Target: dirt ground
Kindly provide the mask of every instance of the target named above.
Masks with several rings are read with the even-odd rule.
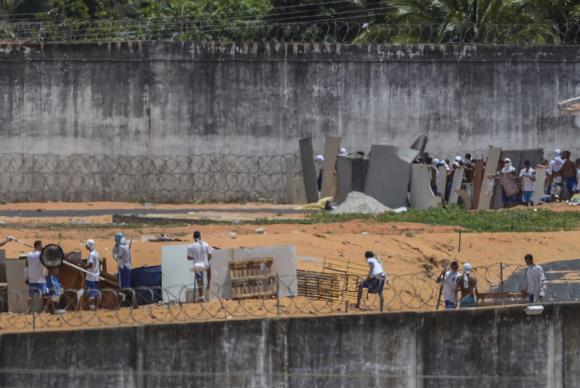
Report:
[[[191,244],[193,230],[201,230],[205,241],[217,248],[251,247],[281,245],[295,245],[299,269],[322,271],[325,263],[337,269],[360,273],[365,268],[364,251],[371,250],[379,255],[389,276],[409,275],[432,293],[434,278],[446,261],[456,257],[462,262],[470,262],[483,275],[488,273],[487,267],[495,266],[500,262],[514,266],[523,264],[523,255],[533,253],[538,263],[578,258],[580,254],[580,231],[529,233],[461,233],[461,250],[459,250],[461,228],[449,226],[436,226],[408,223],[384,223],[352,221],[342,223],[307,225],[296,224],[250,225],[232,225],[150,226],[135,228],[127,228],[111,225],[111,216],[80,218],[35,218],[1,217],[0,238],[10,235],[31,245],[36,238],[46,243],[59,243],[66,251],[81,250],[86,257],[83,241],[90,238],[95,240],[101,256],[107,259],[109,273],[117,271],[111,257],[114,234],[121,229],[132,242],[133,267],[161,265],[161,246],[173,244]],[[14,204],[0,206],[12,209],[82,209],[89,207],[103,209],[135,208],[140,205],[115,203],[63,204]],[[15,258],[32,250],[18,242],[12,242],[4,246],[8,258]],[[187,208],[208,206],[234,210],[238,205],[247,208],[274,208],[280,205],[262,204],[235,205],[229,204],[213,205],[182,205]],[[160,321],[147,318],[148,314],[160,315],[166,309],[155,308],[146,312],[133,312],[137,318],[128,320],[140,324]],[[294,305],[289,310],[290,315],[308,315],[311,301]],[[385,295],[391,310],[413,307],[408,303],[404,306],[399,302],[400,295],[389,295]],[[180,238],[182,242],[150,242],[146,240],[162,234]],[[324,306],[329,313],[338,312],[335,307]],[[276,213],[263,214],[268,218],[279,217]],[[45,318],[50,322],[69,318]],[[270,315],[273,308],[266,308],[264,315]],[[560,205],[557,210],[561,211],[570,207]],[[99,318],[93,322],[98,326],[103,319]],[[246,318],[232,313],[233,318]],[[23,322],[22,326],[25,330],[30,326]],[[30,318],[22,317],[16,319],[25,321]],[[417,304],[417,309],[426,308]],[[162,205],[152,205],[163,209]],[[285,205],[280,208],[292,208]],[[218,319],[230,319],[226,316]]]

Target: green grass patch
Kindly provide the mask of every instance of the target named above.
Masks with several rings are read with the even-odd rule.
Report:
[[[397,214],[389,213],[373,216],[358,214],[335,214],[321,213],[312,215],[308,218],[315,223],[331,223],[355,220],[372,220],[378,222],[409,222],[433,225],[458,226],[474,232],[531,232],[552,231],[573,230],[580,229],[580,212],[558,212],[542,209],[530,209],[468,212],[455,206],[448,208],[438,208],[427,210],[411,209],[404,213]]]

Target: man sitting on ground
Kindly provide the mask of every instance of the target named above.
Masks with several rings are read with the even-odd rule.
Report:
[[[386,277],[382,266],[379,260],[377,259],[372,251],[368,251],[364,254],[369,267],[369,271],[366,279],[361,282],[358,287],[356,308],[360,308],[360,302],[362,297],[362,293],[364,288],[368,289],[368,293],[375,293],[379,295],[380,305],[380,310],[383,311],[383,290]]]

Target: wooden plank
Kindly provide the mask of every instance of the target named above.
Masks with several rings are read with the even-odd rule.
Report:
[[[324,152],[323,177],[321,191],[321,197],[334,197],[336,190],[336,161],[341,143],[341,137],[330,137],[326,137]]]
[[[490,147],[487,157],[483,180],[478,203],[477,210],[489,210],[491,203],[491,199],[493,194],[493,190],[490,192],[488,191],[486,182],[489,176],[496,174],[500,157],[502,151],[501,148]]]
[[[314,163],[314,155],[313,151],[312,138],[308,137],[299,140],[303,179],[307,202],[309,203],[318,202],[318,197],[316,169]]]

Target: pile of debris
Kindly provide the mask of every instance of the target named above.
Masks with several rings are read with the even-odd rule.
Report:
[[[357,191],[353,191],[348,194],[345,201],[338,206],[333,212],[335,214],[379,214],[389,212],[393,212],[394,210],[384,205],[374,198]],[[397,211],[406,210],[405,207],[401,209],[397,209]]]

